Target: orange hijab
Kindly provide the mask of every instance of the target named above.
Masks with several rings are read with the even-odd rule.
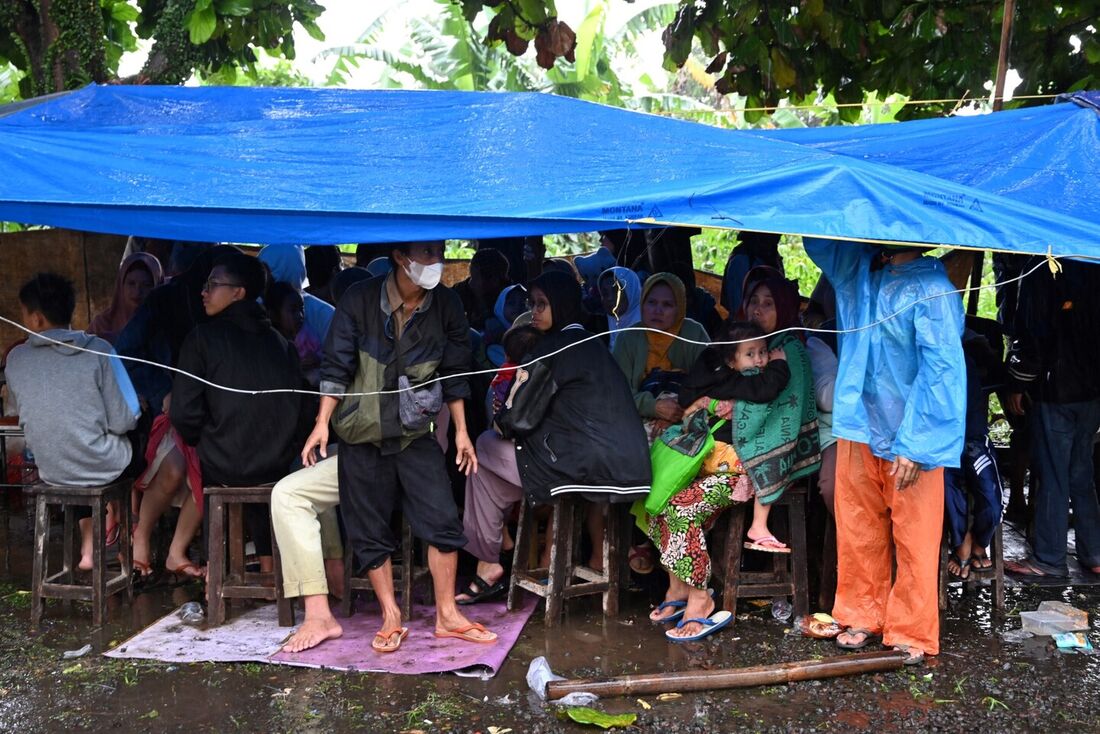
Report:
[[[678,335],[686,314],[686,291],[682,281],[675,275],[665,272],[654,274],[647,279],[643,287],[641,301],[644,326],[645,304],[651,291],[655,286],[663,284],[670,288],[676,301],[677,313],[669,333]],[[648,374],[655,369],[671,372],[672,366],[668,356],[669,349],[675,340],[674,336],[651,332],[645,332],[648,344],[647,362],[644,374]]]

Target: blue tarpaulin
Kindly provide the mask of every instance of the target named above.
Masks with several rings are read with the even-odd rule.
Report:
[[[1061,254],[1100,254],[1100,219],[1094,169],[1100,157],[1096,109],[1070,102],[1015,112],[838,131],[796,130],[765,136],[752,131],[731,131],[542,94],[376,90],[93,86],[33,103],[0,108],[0,219],[93,231],[192,240],[273,243],[377,242],[557,233],[659,223],[734,228],[874,241],[914,242]],[[895,136],[906,144],[891,156]],[[921,126],[932,132],[922,146]]]

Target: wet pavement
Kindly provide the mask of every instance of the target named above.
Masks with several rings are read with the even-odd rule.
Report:
[[[651,602],[645,592],[626,595],[620,619],[604,622],[592,603],[572,601],[563,628],[548,633],[537,612],[496,677],[487,681],[446,675],[413,677],[324,671],[258,664],[181,665],[108,659],[97,655],[184,602],[198,597],[202,587],[162,588],[140,595],[132,606],[112,601],[109,625],[95,635],[90,630],[90,611],[78,603],[67,613],[58,602],[49,603],[42,633],[29,635],[28,535],[13,522],[13,574],[0,580],[0,731],[364,732],[574,732],[599,730],[559,720],[555,708],[531,695],[524,679],[530,659],[544,654],[557,675],[583,677],[736,667],[820,658],[840,654],[834,645],[788,634],[789,625],[772,619],[767,602],[741,604],[736,624],[703,643],[673,646],[645,616]],[[1100,655],[1058,652],[1049,637],[1011,644],[999,636],[1020,626],[1019,611],[1035,609],[1041,600],[1061,600],[1090,613],[1090,642],[1100,648],[1100,586],[1009,587],[1005,614],[992,614],[988,587],[965,591],[956,585],[943,618],[942,654],[921,667],[888,673],[777,686],[687,694],[668,702],[651,695],[600,700],[594,707],[612,713],[637,713],[637,723],[629,731],[682,732],[940,731],[945,732],[1100,731]],[[64,659],[63,653],[91,643],[94,651],[78,659]]]

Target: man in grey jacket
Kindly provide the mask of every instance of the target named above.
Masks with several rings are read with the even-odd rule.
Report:
[[[104,339],[70,328],[76,297],[71,281],[52,273],[40,273],[23,285],[19,293],[23,324],[36,334],[10,352],[5,371],[9,390],[29,447],[34,453],[41,481],[56,486],[97,486],[111,483],[123,475],[135,476],[142,460],[126,434],[135,428],[140,412],[137,395],[119,358],[111,356],[114,350]],[[91,569],[91,516],[85,507],[86,516],[80,520],[82,538],[81,569]]]

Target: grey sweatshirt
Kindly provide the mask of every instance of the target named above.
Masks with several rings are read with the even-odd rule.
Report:
[[[117,357],[106,357],[58,345],[34,335],[10,352],[5,372],[9,389],[43,482],[63,486],[95,486],[110,483],[121,475],[131,461],[132,449],[126,433],[135,427],[140,413],[138,399],[126,371]],[[54,329],[42,333],[44,337],[113,355],[112,345],[100,338],[80,331]]]

